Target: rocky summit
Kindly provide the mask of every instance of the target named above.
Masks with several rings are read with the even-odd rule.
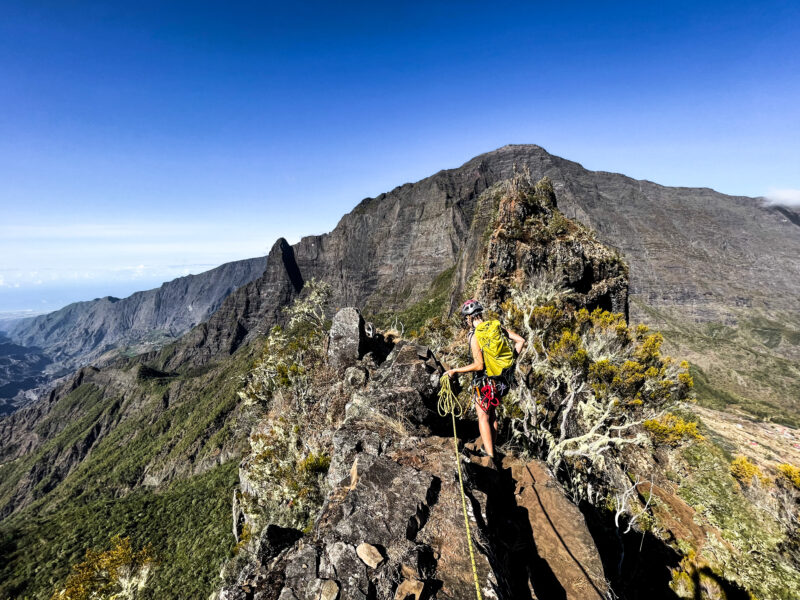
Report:
[[[496,207],[493,187],[525,169],[534,181],[546,176],[551,179],[561,213],[594,230],[597,240],[624,257],[629,266],[630,320],[657,325],[663,330],[671,350],[693,360],[702,400],[717,407],[734,406],[763,417],[769,412],[788,423],[795,423],[794,408],[788,398],[798,396],[796,361],[800,356],[800,313],[794,300],[800,293],[800,228],[790,209],[766,204],[763,199],[729,196],[704,188],[668,187],[614,173],[591,171],[574,162],[559,158],[534,145],[512,145],[478,156],[456,169],[445,170],[413,184],[405,184],[375,198],[365,199],[328,234],[306,237],[293,246],[279,239],[270,251],[264,275],[230,296],[213,316],[189,335],[171,363],[198,362],[236,349],[244,341],[263,334],[280,319],[280,309],[299,293],[304,282],[314,278],[330,282],[336,306],[357,305],[370,314],[397,312],[417,303],[417,310],[402,315],[412,329],[423,317],[439,314],[445,303],[451,310],[483,259],[484,244]]]
[[[781,393],[792,388],[792,356],[800,342],[792,327],[798,229],[790,211],[704,190],[665,187],[586,169],[532,146],[508,146],[360,204],[329,234],[274,244],[260,275],[228,294],[215,311],[180,338],[78,370],[29,405],[0,420],[0,598],[77,598],[113,594],[139,598],[297,599],[568,598],[690,599],[791,598],[800,595],[800,436],[791,425],[796,412]],[[494,463],[482,454],[470,377],[452,378],[453,412],[439,401],[443,371],[469,362],[466,332],[453,312],[465,298],[474,296],[527,342],[517,359],[511,392],[497,406],[501,458]],[[747,364],[730,361],[746,352]]]

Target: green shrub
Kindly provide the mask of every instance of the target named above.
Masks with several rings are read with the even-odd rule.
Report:
[[[787,463],[783,463],[778,466],[778,471],[782,478],[793,485],[795,488],[800,489],[800,468]]]
[[[310,371],[324,361],[322,350],[329,326],[325,317],[325,308],[331,296],[331,289],[328,284],[311,279],[304,287],[303,295],[284,311],[289,319],[286,328],[277,325],[271,329],[260,354],[249,373],[243,378],[245,387],[237,393],[245,403],[267,405],[277,390],[287,389],[304,399],[311,393]]]
[[[730,466],[730,473],[742,486],[750,486],[756,478],[761,481],[767,481],[760,468],[744,456],[740,455],[735,457]]]
[[[643,425],[653,439],[655,443],[668,445],[674,447],[678,446],[681,442],[687,439],[694,439],[699,440],[704,438],[698,432],[696,422],[686,421],[682,418],[670,413],[668,413],[656,419],[649,419],[644,421]]]
[[[251,452],[242,464],[255,495],[246,499],[248,513],[257,518],[259,528],[269,523],[305,530],[311,525],[324,499],[324,478],[330,464],[330,458],[326,453],[309,451],[305,448],[300,426],[292,424],[282,418],[271,423],[260,426],[250,438]]]
[[[100,552],[89,549],[86,553],[85,560],[73,566],[72,571],[63,588],[55,590],[50,600],[89,600],[99,598],[124,598],[132,600],[138,597],[145,586],[151,569],[155,562],[151,546],[147,546],[138,551],[134,551],[129,537],[116,536],[112,537],[110,549]]]
[[[643,422],[655,417],[665,407],[690,398],[693,383],[686,362],[679,363],[661,354],[662,336],[643,327],[631,329],[622,315],[598,309],[591,312],[585,309],[575,310],[567,301],[567,294],[554,283],[555,277],[537,276],[525,290],[512,289],[511,297],[503,305],[506,323],[526,338],[527,343],[518,359],[517,376],[521,383],[514,392],[524,417],[512,419],[517,439],[533,452],[541,454],[553,468],[569,472],[571,481],[568,485],[577,497],[615,487],[610,481],[621,479],[610,459],[625,446],[642,446],[646,440],[641,432]]]

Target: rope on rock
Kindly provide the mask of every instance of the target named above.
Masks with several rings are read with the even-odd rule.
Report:
[[[440,416],[444,417],[450,414],[452,418],[453,430],[453,439],[456,463],[459,481],[461,497],[471,564],[474,578],[477,600],[483,600],[481,594],[478,574],[475,561],[468,515],[463,481],[460,463],[456,425],[456,417],[461,418],[465,412],[465,408],[452,391],[449,376],[443,375],[440,379],[440,389],[438,395],[438,411]]]

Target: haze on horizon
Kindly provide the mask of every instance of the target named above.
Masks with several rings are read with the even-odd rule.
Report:
[[[0,277],[0,310],[54,310],[69,302],[111,294],[121,296],[229,261],[264,255],[275,240],[328,231],[358,202],[509,143],[533,143],[591,169],[613,171],[667,185],[710,187],[729,194],[772,197],[777,202],[800,204],[800,57],[796,51],[800,8],[795,2],[613,3],[574,2],[566,6],[525,3],[435,3],[389,6],[313,2],[291,7],[275,3],[36,3],[10,1],[0,8]]]

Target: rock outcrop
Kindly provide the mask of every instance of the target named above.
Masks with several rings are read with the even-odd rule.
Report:
[[[598,308],[623,314],[628,318],[628,268],[619,255],[596,240],[591,232],[577,223],[564,219],[558,210],[558,204],[551,182],[546,178],[534,185],[526,174],[518,173],[509,185],[501,186],[497,217],[487,247],[477,295],[488,305],[497,307],[509,297],[511,284],[523,288],[525,283],[543,277],[550,277],[553,285],[562,286],[568,290],[575,305],[591,310]]]
[[[328,495],[310,533],[297,540],[286,534],[277,543],[279,529],[269,525],[251,545],[252,554],[233,582],[218,593],[219,600],[272,599],[295,600],[344,599],[468,598],[475,595],[475,587],[464,525],[450,421],[436,413],[436,388],[443,369],[429,349],[412,343],[399,343],[379,366],[367,357],[358,365],[369,373],[362,385],[351,390],[344,420],[333,434],[332,460],[327,478]],[[489,468],[465,450],[457,454],[463,470],[480,584],[485,598],[558,598],[602,600],[607,591],[602,562],[579,509],[569,501],[541,462],[508,458],[501,473]],[[333,321],[351,321],[353,309],[343,309]],[[358,344],[358,328],[354,328],[348,341]],[[474,425],[467,425],[461,434],[474,435]]]
[[[366,341],[365,322],[359,311],[354,308],[349,308],[338,311],[333,319],[329,335],[328,362],[336,371],[343,371],[348,367],[353,366],[366,352]]]
[[[800,231],[785,209],[766,205],[761,199],[723,195],[710,189],[667,187],[613,173],[589,171],[577,163],[557,157],[534,145],[511,145],[476,157],[458,168],[440,171],[433,176],[363,201],[328,234],[306,237],[293,246],[280,239],[270,254],[265,275],[231,295],[210,320],[193,330],[164,366],[169,369],[186,362],[201,364],[269,330],[280,318],[280,308],[292,300],[303,282],[315,277],[333,285],[335,306],[361,306],[367,315],[404,309],[424,299],[436,279],[445,277],[463,290],[484,257],[486,228],[493,223],[495,207],[490,197],[490,188],[513,177],[515,170],[528,169],[534,181],[546,176],[552,181],[561,212],[592,229],[600,242],[617,250],[629,264],[630,319],[664,328],[673,348],[723,379],[721,387],[777,405],[796,392],[786,360],[798,360],[800,313],[792,299],[800,293],[797,283],[800,279]],[[720,348],[713,338],[697,337],[696,321],[727,327],[752,317],[753,334],[742,347]],[[767,386],[748,379],[749,375],[728,366],[755,344],[764,357],[759,364],[760,380],[768,380]],[[709,344],[721,355],[708,353]],[[769,377],[779,368],[784,375]]]

